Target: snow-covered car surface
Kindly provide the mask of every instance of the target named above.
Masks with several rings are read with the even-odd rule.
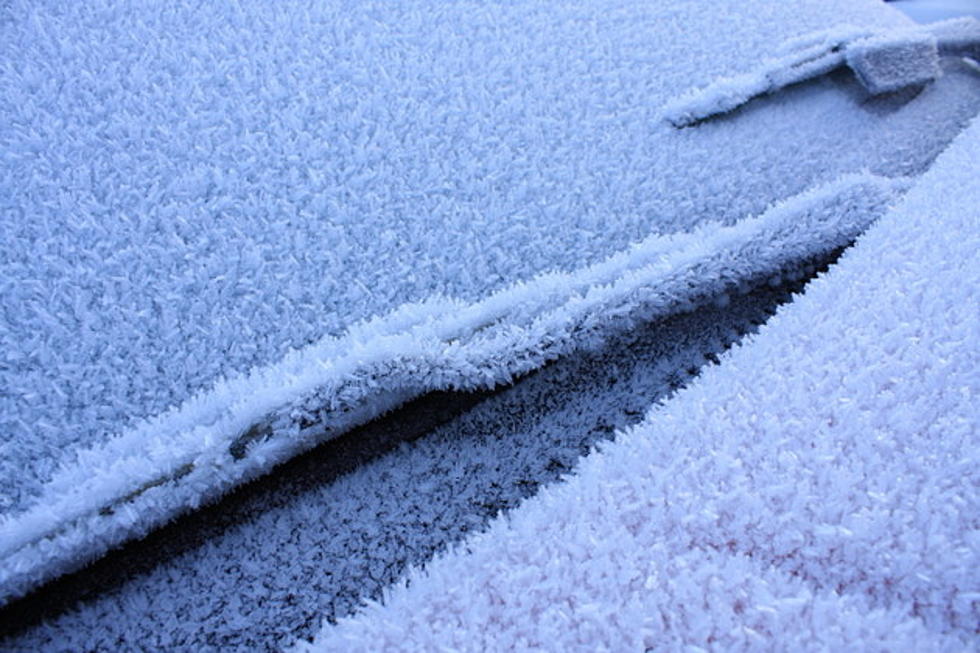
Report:
[[[59,464],[74,462],[79,449],[103,442],[212,389],[224,377],[236,377],[401,305],[445,295],[469,302],[542,271],[578,270],[655,233],[672,233],[705,222],[731,223],[822,182],[865,169],[890,176],[920,173],[972,111],[971,98],[958,91],[957,72],[913,102],[862,102],[845,81],[829,79],[761,101],[750,115],[694,131],[677,130],[657,118],[662,104],[681,92],[752,66],[787,38],[847,21],[884,28],[902,25],[904,19],[869,2],[814,3],[803,10],[776,2],[704,12],[697,3],[561,3],[322,3],[204,3],[158,11],[143,3],[28,3],[9,6],[2,24],[3,266],[3,505],[9,515],[35,503]]]
[[[544,491],[480,536],[414,574],[362,614],[325,627],[312,650],[834,650],[959,651],[976,649],[980,614],[980,395],[980,187],[975,176],[980,154],[979,119],[939,159],[896,208],[870,229],[827,275],[808,284],[807,291],[665,405],[584,462],[574,478]]]
[[[897,91],[872,96],[854,55],[885,43],[930,47],[934,37],[875,0],[790,4],[774,1],[715,3],[710,12],[697,2],[381,3],[222,2],[157,8],[151,3],[12,3],[0,19],[0,183],[2,187],[0,434],[0,603],[7,602],[326,440],[432,389],[494,387],[635,323],[654,321],[756,287],[846,246],[894,206],[980,108],[975,62],[951,55],[905,67],[899,46]]]

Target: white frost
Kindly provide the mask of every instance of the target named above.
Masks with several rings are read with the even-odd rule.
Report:
[[[953,651],[975,649],[980,612],[980,529],[980,242],[980,189],[975,172],[980,150],[980,121],[976,121],[892,210],[824,277],[812,282],[802,297],[786,307],[753,338],[733,350],[674,399],[650,411],[647,421],[588,459],[568,483],[548,489],[482,535],[419,570],[362,613],[323,630],[311,650],[672,650],[731,649]]]

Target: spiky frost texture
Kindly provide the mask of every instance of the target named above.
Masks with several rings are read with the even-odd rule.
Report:
[[[669,402],[651,410],[645,422],[586,460],[569,482],[547,490],[455,552],[438,559],[357,616],[326,627],[311,650],[760,650],[975,650],[980,609],[980,371],[980,193],[975,164],[980,154],[979,119],[914,187],[827,275],[811,283],[806,293]]]
[[[647,320],[686,310],[730,292],[742,290],[849,243],[891,205],[909,182],[866,175],[852,175],[794,198],[731,227],[706,226],[684,234],[652,238],[600,264],[569,274],[550,274],[513,287],[472,305],[448,300],[406,307],[386,318],[363,324],[343,338],[331,338],[244,378],[228,382],[121,437],[80,453],[78,465],[63,469],[50,481],[36,508],[0,520],[0,586],[3,600],[17,595],[192,507],[300,452],[317,441],[368,420],[407,399],[434,389],[491,387],[534,369],[621,326],[623,320]]]

